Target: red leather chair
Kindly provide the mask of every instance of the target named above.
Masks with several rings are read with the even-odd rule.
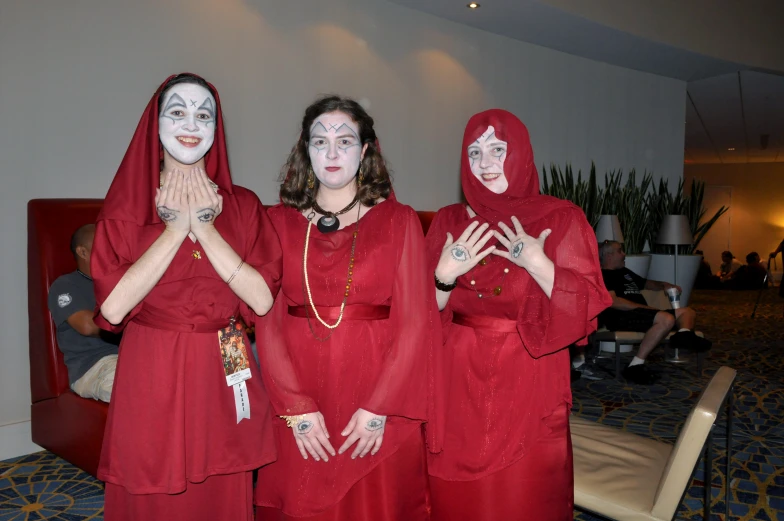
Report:
[[[107,404],[94,400],[81,398],[70,390],[66,368],[56,340],[56,330],[47,306],[47,298],[50,286],[56,278],[75,269],[75,264],[69,250],[70,237],[77,228],[86,223],[94,222],[103,204],[103,199],[35,199],[28,202],[28,299],[32,437],[33,442],[95,476],[97,471],[108,408]],[[425,234],[436,212],[418,212]]]
[[[76,267],[69,248],[71,234],[81,225],[94,222],[103,204],[103,199],[36,199],[28,202],[28,298],[31,405],[32,441],[91,474],[96,475],[108,408],[107,403],[81,398],[70,390],[67,371],[56,342],[55,327],[47,306],[48,291],[54,280],[61,275],[73,271]]]

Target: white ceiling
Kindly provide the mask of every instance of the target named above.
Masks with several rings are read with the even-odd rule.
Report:
[[[687,81],[685,159],[687,163],[784,162],[784,76],[748,70],[747,66],[710,57],[649,40],[586,19],[534,0],[479,0],[482,8],[474,10],[466,8],[467,0],[389,0],[395,3],[493,33],[598,61]],[[769,134],[767,149],[762,149],[761,134]]]
[[[738,163],[761,162],[784,162],[784,76],[775,75],[751,71],[740,72],[689,82],[687,87],[688,93],[686,119],[686,136],[685,159],[687,163]],[[763,149],[763,135],[768,135],[767,147]]]
[[[480,0],[481,9],[467,9],[468,0],[390,0],[391,2],[493,33],[579,56],[624,67],[688,81],[737,71],[743,66],[649,40],[578,16],[534,0]]]

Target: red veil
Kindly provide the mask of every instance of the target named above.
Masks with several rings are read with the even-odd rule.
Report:
[[[160,167],[163,153],[160,142],[158,122],[159,118],[158,110],[159,98],[165,84],[175,76],[170,76],[156,89],[141,118],[125,155],[105,198],[104,206],[97,220],[115,220],[133,222],[139,225],[157,224],[162,222],[157,214],[154,203],[156,189],[159,185]],[[215,98],[216,106],[215,138],[212,146],[205,156],[205,167],[208,177],[225,192],[232,194],[233,188],[228,161],[220,99],[214,86],[208,83]]]
[[[547,228],[553,230],[545,243],[545,252],[555,265],[555,282],[550,300],[530,276],[525,273],[526,295],[518,316],[518,329],[523,343],[532,356],[537,357],[556,351],[574,342],[581,341],[596,328],[596,315],[611,304],[601,276],[596,238],[582,211],[572,203],[549,196],[540,195],[539,180],[527,127],[514,115],[501,109],[492,109],[472,116],[466,127],[461,150],[461,180],[464,195],[481,222],[489,222],[494,229],[500,221],[512,227],[511,216],[517,216],[527,234],[536,237]],[[492,193],[472,174],[467,154],[467,147],[482,135],[492,125],[497,137],[508,143],[504,169],[509,186],[503,194]]]

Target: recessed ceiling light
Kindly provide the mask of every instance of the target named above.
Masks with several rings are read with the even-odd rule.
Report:
[[[735,148],[733,147],[731,148],[726,149],[729,151],[735,151]]]
[[[471,9],[476,9],[482,6],[480,4],[475,2],[470,2],[472,3],[467,4],[467,7]]]

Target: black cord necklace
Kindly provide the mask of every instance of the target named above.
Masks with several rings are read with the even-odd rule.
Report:
[[[358,195],[356,196],[349,205],[342,209],[336,212],[328,212],[321,208],[315,200],[314,200],[311,208],[323,216],[317,221],[317,228],[322,233],[330,233],[336,231],[340,228],[340,222],[337,216],[341,215],[351,210],[359,201]]]

